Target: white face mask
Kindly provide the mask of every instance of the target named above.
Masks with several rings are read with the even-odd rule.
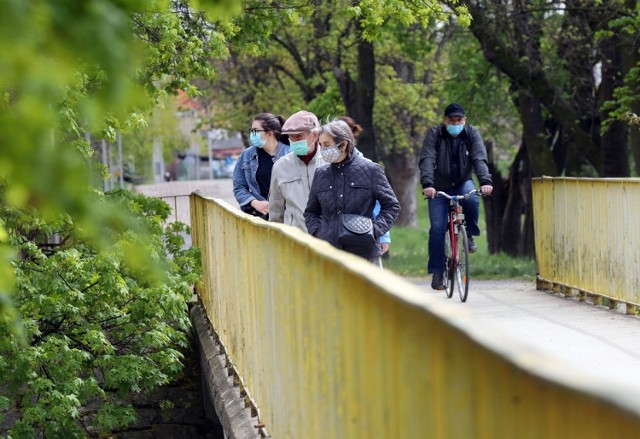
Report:
[[[326,161],[330,163],[334,163],[341,157],[342,153],[340,150],[338,145],[334,145],[329,147],[323,148],[321,148],[321,152],[322,158]]]

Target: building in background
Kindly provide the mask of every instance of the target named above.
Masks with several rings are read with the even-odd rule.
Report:
[[[192,180],[222,178],[231,178],[237,159],[245,147],[240,133],[234,132],[224,129],[214,128],[205,123],[209,119],[206,108],[200,103],[188,96],[181,91],[175,99],[176,113],[179,119],[179,128],[185,138],[189,139],[189,147],[184,151],[176,151],[172,161],[164,167],[163,179],[167,181],[176,180]]]

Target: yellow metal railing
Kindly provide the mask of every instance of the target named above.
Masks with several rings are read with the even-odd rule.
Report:
[[[361,259],[345,253],[294,228],[250,217],[222,202],[191,195],[193,242],[202,252],[204,274],[198,292],[212,324],[252,398],[259,406],[260,419],[273,439],[430,438],[632,438],[640,431],[640,397],[632,393],[603,387],[512,341],[496,330],[478,325],[459,303],[437,301],[408,282]]]
[[[628,311],[633,312],[636,305],[640,304],[640,227],[638,223],[638,204],[640,200],[640,179],[587,179],[542,177],[533,180],[533,200],[536,254],[539,280],[557,285],[585,294],[592,294],[628,304]]]

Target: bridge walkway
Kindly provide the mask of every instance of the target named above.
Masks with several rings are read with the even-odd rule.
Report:
[[[424,293],[429,302],[445,301],[454,313],[459,316],[468,315],[474,326],[466,329],[471,338],[487,333],[500,343],[522,346],[522,351],[506,351],[502,354],[519,364],[529,364],[531,368],[541,370],[562,369],[567,383],[583,383],[588,389],[595,385],[599,388],[606,388],[606,394],[624,399],[627,407],[636,406],[634,402],[640,394],[640,366],[640,322],[637,317],[624,314],[629,308],[608,309],[598,305],[582,302],[577,298],[538,290],[533,281],[494,281],[472,280],[469,302],[462,304],[456,298],[447,300],[443,293],[431,290],[428,279],[408,279]],[[173,187],[173,195],[166,195],[161,186],[154,188],[155,194],[140,187],[141,192],[165,198],[179,210],[177,198],[187,194],[192,190],[201,189],[203,182],[193,182],[193,186],[185,185],[178,191]],[[222,185],[209,190],[207,194],[224,200],[231,205],[235,205],[230,192],[231,186],[229,181],[225,190]],[[425,340],[439,338],[434,334],[424,333]],[[186,218],[184,213],[176,212],[175,218]],[[441,334],[439,343],[446,342]],[[464,366],[473,369],[478,366],[470,365]],[[280,245],[275,240],[270,245]],[[239,306],[246,302],[240,301]]]
[[[563,362],[577,373],[595,377],[629,389],[633,387],[640,391],[640,317],[624,315],[624,305],[615,310],[566,297],[562,294],[537,290],[534,281],[494,280],[472,280],[468,302],[458,304],[476,317],[482,324],[499,328],[508,337],[533,348],[558,361]],[[203,194],[219,198],[232,205],[237,205],[233,196],[232,180],[228,179],[183,181],[138,186],[137,191],[152,196],[163,198],[174,208],[180,221],[190,224],[188,194],[197,190]],[[456,297],[449,299],[441,292],[435,292],[429,287],[429,278],[409,279],[426,293],[444,301],[456,302]]]

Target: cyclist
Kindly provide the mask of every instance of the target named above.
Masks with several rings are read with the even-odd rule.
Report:
[[[466,114],[462,106],[453,102],[445,108],[442,124],[432,127],[428,132],[424,140],[419,161],[420,176],[424,196],[429,199],[429,210],[430,226],[428,247],[429,253],[428,272],[433,274],[431,285],[434,290],[444,290],[445,237],[449,200],[443,197],[435,198],[436,191],[443,191],[450,195],[463,195],[474,189],[471,171],[475,171],[481,186],[480,190],[483,195],[490,195],[493,189],[491,175],[488,170],[487,153],[479,131],[471,125],[466,125]],[[478,227],[479,209],[479,198],[474,196],[461,202],[464,210],[467,226],[469,251],[474,253],[477,249],[473,237],[481,234]]]

